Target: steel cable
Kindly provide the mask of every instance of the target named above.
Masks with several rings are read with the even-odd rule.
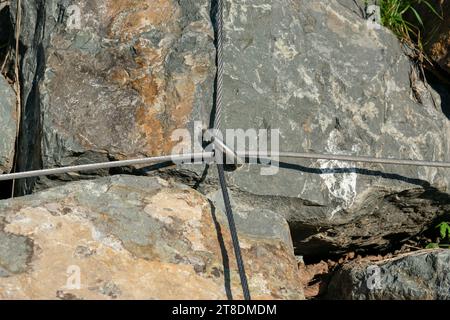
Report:
[[[216,154],[216,161],[220,185],[222,192],[225,209],[236,259],[244,297],[245,300],[250,300],[251,298],[249,289],[241,250],[233,213],[225,176],[224,165],[220,163],[218,154]],[[224,70],[223,47],[223,0],[217,0],[216,17],[216,42],[217,60],[216,91],[214,129],[220,130],[222,121],[223,107],[223,78]],[[222,151],[215,147],[216,153]]]

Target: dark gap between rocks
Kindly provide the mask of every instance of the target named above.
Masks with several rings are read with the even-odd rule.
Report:
[[[434,72],[426,71],[425,74],[429,85],[440,95],[441,99],[441,110],[446,117],[450,120],[450,82],[446,83],[441,80],[442,77],[449,79],[449,75],[444,72],[446,71],[440,70],[436,63]]]
[[[4,181],[0,182],[0,200],[3,200],[11,198],[12,192],[12,182],[10,181]]]
[[[313,227],[302,224],[290,225],[294,243],[300,244],[295,249],[295,254],[303,257],[303,261],[308,265],[330,260],[337,261],[347,254],[352,252],[357,256],[384,256],[421,249],[425,249],[428,244],[436,240],[436,226],[443,221],[450,221],[450,196],[430,186],[424,188],[417,197],[420,199],[425,199],[433,201],[428,208],[422,208],[420,202],[416,203],[415,207],[403,206],[401,201],[395,202],[395,206],[406,214],[410,210],[431,210],[436,213],[436,217],[416,232],[406,231],[399,231],[398,233],[386,235],[381,238],[388,243],[372,244],[358,245],[359,240],[364,240],[364,234],[351,238],[356,244],[341,248],[331,246],[329,242],[314,239],[309,241],[303,245],[302,242],[315,232]],[[333,236],[333,230],[326,232],[328,236]],[[408,190],[400,194],[407,196]],[[386,201],[393,201],[394,197],[391,199],[386,199]]]
[[[5,67],[3,73],[7,78],[12,79],[14,70],[12,64],[12,58],[5,62],[8,54],[11,50],[14,37],[14,29],[11,20],[10,15],[10,11],[9,6],[5,6],[0,12],[0,31],[1,29],[0,36],[0,68],[5,63]]]
[[[2,71],[4,76],[8,78],[12,79],[14,70],[11,63],[12,59],[6,60],[8,53],[11,52],[13,40],[14,40],[14,29],[11,22],[9,6],[5,6],[0,12],[0,31],[1,29],[0,36],[0,66],[1,68],[5,62],[5,67]]]
[[[5,6],[0,12],[0,68],[4,67],[2,71],[3,76],[9,79],[14,79],[14,74],[13,59],[11,59],[12,51],[14,40],[14,30],[11,19],[9,6]],[[4,182],[0,182],[0,200],[7,199],[11,197],[12,191],[12,181],[6,181]]]
[[[37,23],[34,33],[34,37],[32,46],[26,48],[20,41],[19,46],[19,59],[18,63],[22,68],[25,55],[30,51],[34,51],[35,63],[34,78],[29,88],[24,84],[27,78],[26,73],[33,71],[27,69],[25,70],[20,69],[19,79],[15,79],[14,69],[15,57],[15,36],[14,15],[7,6],[0,13],[0,43],[7,42],[6,47],[0,48],[0,64],[2,64],[9,51],[10,56],[6,65],[4,74],[10,79],[15,81],[19,81],[21,88],[22,100],[20,126],[18,136],[18,141],[15,152],[14,167],[16,172],[18,172],[41,169],[42,165],[40,159],[42,134],[40,110],[40,102],[39,81],[45,70],[45,64],[44,41],[43,37],[45,28],[45,10],[43,6],[37,11]],[[16,180],[14,194],[16,197],[25,195],[31,193],[36,182],[37,178],[24,179]],[[12,182],[9,181],[0,183],[0,198],[5,199],[10,198],[12,194]],[[28,61],[32,67],[31,61]],[[29,92],[25,93],[28,88]]]
[[[24,85],[26,77],[26,72],[32,72],[29,70],[21,70],[20,79],[22,98],[22,112],[17,154],[16,155],[16,171],[19,172],[42,169],[41,151],[42,137],[41,109],[39,83],[45,72],[45,64],[46,60],[45,53],[45,41],[44,37],[46,25],[45,24],[46,19],[45,6],[38,6],[35,30],[32,45],[28,48],[21,44],[20,49],[21,65],[23,65],[23,60],[29,51],[34,52],[34,68],[33,72],[34,76],[31,83]],[[15,196],[21,196],[32,193],[38,178],[28,178],[19,180],[15,183]],[[29,91],[25,96],[24,92],[28,89]]]
[[[356,258],[358,255],[362,257],[371,256],[385,256],[421,249],[425,249],[428,243],[436,240],[436,226],[443,221],[450,221],[450,213],[434,218],[422,231],[415,235],[411,235],[405,232],[400,232],[396,234],[392,234],[382,237],[390,243],[382,248],[376,245],[358,246],[350,246],[344,249],[328,246],[318,241],[315,243],[312,242],[308,243],[309,250],[305,255],[304,251],[296,249],[295,254],[301,257],[306,265],[310,265],[319,263],[323,261],[338,261],[350,253],[354,253]],[[291,228],[291,234],[303,233],[303,231],[299,231],[295,229]],[[352,240],[358,240],[360,237]]]

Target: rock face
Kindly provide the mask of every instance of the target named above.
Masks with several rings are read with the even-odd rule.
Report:
[[[280,129],[280,151],[327,153],[440,161],[449,160],[449,120],[425,98],[420,105],[411,88],[411,64],[403,52],[396,37],[385,28],[373,29],[350,8],[333,0],[323,1],[288,1],[268,0],[260,1],[257,5],[250,1],[229,0],[225,14],[225,74],[223,128],[244,129]],[[282,163],[278,174],[270,176],[261,175],[261,166],[251,166],[228,175],[237,209],[242,212],[257,211],[281,213],[290,221],[297,251],[306,256],[355,247],[383,247],[392,239],[417,233],[425,225],[449,207],[448,172],[434,168],[348,163],[336,161],[300,161],[293,164]],[[206,182],[203,187],[213,200],[218,193]],[[438,104],[439,96],[432,92]]]
[[[439,250],[431,251],[427,250],[422,252],[414,253],[391,260],[375,263],[352,263],[345,266],[334,275],[328,288],[328,297],[333,299],[390,300],[450,300],[450,252],[447,250]],[[378,281],[374,279],[379,275]]]
[[[19,170],[169,153],[173,145],[169,138],[176,128],[191,127],[193,120],[201,120],[205,127],[211,112],[214,71],[213,31],[209,14],[209,1],[147,1],[74,1],[80,10],[81,27],[67,28],[75,13],[66,2],[23,0],[23,34],[21,39],[25,49],[23,63],[23,100],[26,104],[23,122],[28,127],[21,138]],[[225,75],[223,128],[246,129],[280,129],[280,151],[312,152],[443,161],[450,160],[449,121],[431,100],[441,103],[438,94],[411,90],[412,67],[394,35],[384,28],[374,30],[360,15],[362,1],[340,0],[313,1],[301,0],[261,0],[258,4],[245,0],[229,0],[225,9]],[[277,175],[263,176],[259,166],[249,166],[228,176],[237,212],[243,217],[249,215],[269,217],[281,214],[289,221],[297,251],[303,255],[317,255],[363,247],[375,249],[385,248],[392,240],[415,234],[450,207],[448,171],[434,168],[370,165],[332,161],[282,162]],[[203,175],[203,168],[187,167],[174,172],[194,184],[220,207],[220,194],[214,175]],[[22,194],[32,190],[35,180],[26,180],[18,185]],[[54,180],[40,180],[47,188]],[[63,179],[71,180],[75,176],[67,175]],[[13,14],[17,1],[12,1]]]
[[[26,103],[27,116],[23,121],[34,124],[22,139],[21,152],[23,160],[19,165],[21,170],[67,165],[75,163],[169,154],[175,142],[171,140],[171,135],[175,129],[191,128],[194,121],[200,121],[207,127],[209,120],[215,71],[215,51],[213,41],[214,36],[209,14],[210,6],[208,0],[190,1],[158,0],[95,1],[89,0],[70,1],[39,1],[22,1],[24,15],[21,40],[27,49],[24,55],[23,67],[25,71],[23,99]],[[34,180],[21,187],[26,191],[31,191]],[[12,12],[16,12],[16,1],[12,1]]]
[[[242,292],[225,216],[219,210],[215,210],[207,199],[193,189],[157,178],[126,176],[115,176],[97,180],[71,183],[30,196],[0,202],[0,299],[116,299],[211,299],[242,298]],[[285,239],[290,237],[285,219],[271,217],[246,225],[241,223],[239,233],[251,293],[255,299],[303,299],[303,293],[291,243]],[[266,228],[258,228],[260,222]]]
[[[17,131],[16,98],[15,94],[12,88],[4,77],[0,74],[0,128],[1,132],[0,145],[0,173],[7,173],[12,169],[13,162],[15,143]]]

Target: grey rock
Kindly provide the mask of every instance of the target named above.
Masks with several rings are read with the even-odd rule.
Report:
[[[11,234],[2,230],[0,233],[0,277],[7,277],[16,274],[24,272],[28,269],[28,263],[30,262],[33,252],[33,244],[31,240],[25,236]]]
[[[280,129],[280,151],[327,153],[407,159],[449,161],[449,119],[426,98],[420,104],[412,92],[410,75],[414,70],[395,36],[386,28],[374,29],[350,6],[354,1],[288,1],[264,0],[259,2],[231,0],[226,4],[224,53],[225,59],[223,129]],[[335,161],[290,161],[282,163],[278,174],[271,176],[261,176],[261,166],[252,165],[227,175],[237,211],[276,212],[285,216],[290,223],[296,248],[300,254],[313,255],[359,247],[383,248],[394,238],[404,238],[416,233],[450,207],[448,171],[436,168],[386,165],[373,165]],[[214,199],[216,192],[212,182],[205,181],[200,187]]]
[[[0,74],[0,130],[1,134],[0,141],[0,173],[9,173],[13,165],[13,161],[16,137],[17,133],[16,97],[14,91],[5,78]]]
[[[150,7],[143,6],[131,11],[129,2],[74,1],[80,6],[83,20],[81,30],[66,30],[65,19],[57,19],[62,7],[54,1],[24,1],[24,21],[22,41],[25,45],[23,99],[26,103],[23,122],[29,126],[21,139],[19,169],[23,170],[166,153],[171,151],[174,143],[166,143],[175,129],[192,126],[193,121],[200,120],[206,127],[213,96],[214,53],[208,1],[170,1]],[[361,13],[362,1],[349,0],[303,1],[263,0],[257,3],[245,0],[229,0],[225,9],[225,107],[222,128],[281,129],[280,151],[330,153],[442,161],[449,161],[449,120],[431,102],[437,93],[431,92],[424,100],[411,88],[413,68],[395,36],[385,28],[371,29]],[[344,251],[356,247],[384,248],[395,238],[406,238],[418,232],[450,207],[448,173],[443,169],[347,163],[336,161],[294,161],[282,164],[276,176],[262,176],[260,166],[252,165],[227,176],[238,216],[283,216],[289,221],[296,249],[302,256]],[[204,177],[204,167],[188,166],[159,174],[178,177],[204,193],[220,207],[220,193],[212,170]],[[89,178],[112,173],[102,170],[93,174],[73,175],[41,180],[42,187],[49,187],[56,181]],[[35,189],[35,180],[27,180],[19,185],[22,194]],[[174,13],[163,22],[158,20],[162,11]],[[143,13],[150,20],[141,20]]]
[[[366,262],[360,263],[350,263],[334,274],[329,285],[327,296],[330,299],[368,300],[450,300],[450,251],[446,250],[428,250],[410,254],[393,259],[375,263]]]

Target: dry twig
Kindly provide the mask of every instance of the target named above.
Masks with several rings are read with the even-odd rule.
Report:
[[[21,120],[22,111],[21,108],[21,95],[20,76],[20,72],[19,61],[20,57],[19,48],[21,31],[22,13],[22,0],[17,0],[16,24],[15,43],[15,60],[14,64],[15,82],[15,87],[17,104],[16,104],[17,126],[15,155],[14,157],[15,159],[13,167],[13,172],[15,172],[17,163],[17,157],[19,146],[19,135]],[[12,198],[14,198],[15,180],[12,180]]]

